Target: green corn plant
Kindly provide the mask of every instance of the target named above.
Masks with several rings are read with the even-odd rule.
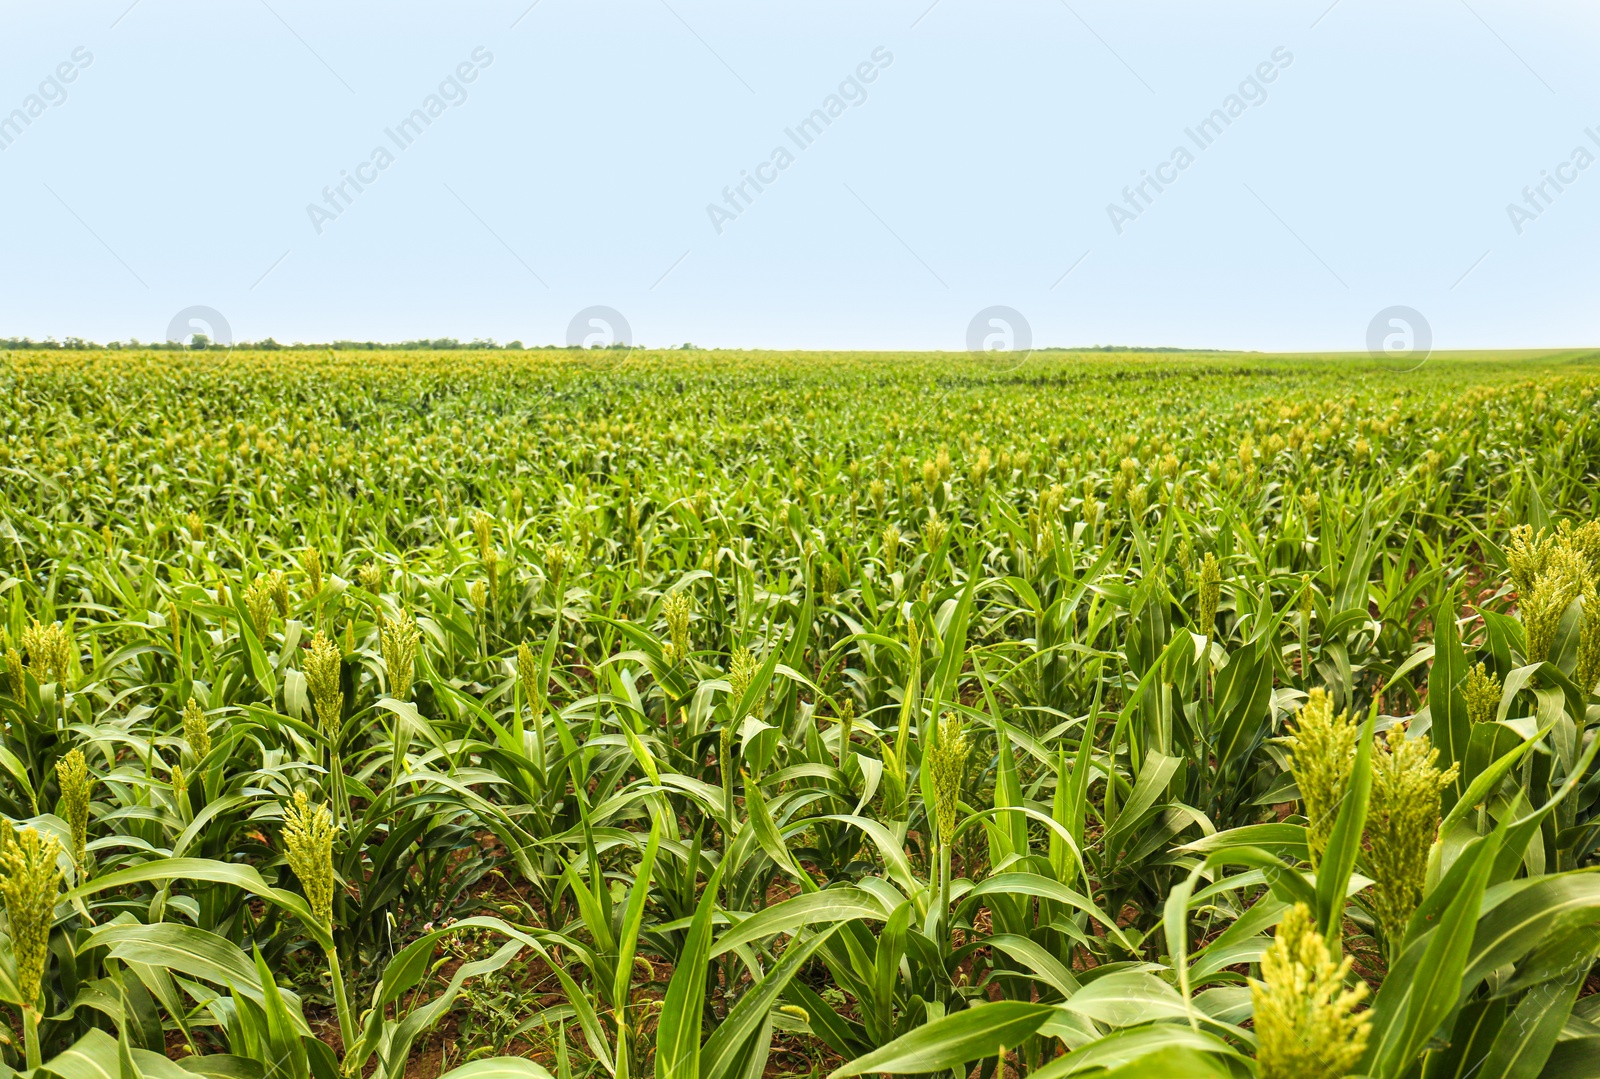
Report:
[[[327,934],[333,931],[332,901],[335,886],[333,862],[334,824],[326,805],[312,805],[304,791],[296,791],[293,801],[285,808],[283,838],[288,863],[303,887],[315,923]],[[355,1031],[354,1022],[346,996],[340,961],[336,949],[328,947],[327,962],[335,993],[342,1036],[347,1046],[353,1043]]]

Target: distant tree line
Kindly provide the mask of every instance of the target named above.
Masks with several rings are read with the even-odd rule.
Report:
[[[478,339],[465,343],[453,338],[426,339],[391,343],[383,342],[339,340],[328,343],[302,343],[284,344],[270,337],[257,342],[241,342],[232,347],[250,350],[323,350],[331,348],[342,351],[367,350],[525,350],[521,341],[512,341],[502,345],[492,340]],[[26,337],[0,337],[0,349],[25,350],[65,350],[72,351],[107,349],[188,351],[209,348],[213,345],[204,334],[194,334],[189,344],[165,341],[143,342],[133,338],[126,342],[114,341],[102,344],[76,337],[36,340]],[[533,348],[553,349],[564,346],[542,345]]]
[[[338,351],[507,350],[521,351],[583,349],[579,346],[547,344],[528,346],[516,340],[502,344],[483,338],[464,343],[454,338],[424,339],[399,342],[385,342],[338,340],[332,342],[283,344],[269,337],[257,342],[241,342],[232,347],[244,350],[334,350]],[[173,342],[112,341],[103,345],[75,337],[67,337],[60,341],[50,338],[38,341],[25,337],[0,338],[0,350],[60,350],[69,351],[102,350],[191,351],[214,347],[205,334],[194,334],[189,344]],[[1049,346],[1031,350],[1037,352],[1121,352],[1152,353],[1201,353],[1219,351],[1214,349],[1161,346],[1092,345],[1076,347]],[[668,347],[691,351],[697,348],[691,343]],[[632,346],[619,343],[602,347],[608,349],[626,349]]]

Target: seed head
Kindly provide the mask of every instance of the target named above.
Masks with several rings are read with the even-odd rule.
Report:
[[[374,561],[361,566],[357,573],[361,587],[366,591],[375,595],[379,593],[382,587],[384,576],[383,566]]]
[[[197,760],[202,760],[211,752],[212,742],[205,713],[192,695],[186,703],[182,718],[184,737]]]
[[[1048,520],[1059,513],[1066,497],[1066,488],[1059,484],[1053,484],[1048,488],[1042,491],[1039,496],[1039,510],[1041,517]]]
[[[1260,1079],[1342,1079],[1356,1067],[1366,1050],[1371,1020],[1370,1013],[1355,1013],[1355,1007],[1368,995],[1365,984],[1357,981],[1352,988],[1345,988],[1352,963],[1350,957],[1335,965],[1307,905],[1295,904],[1279,925],[1273,944],[1262,955],[1260,981],[1250,980],[1257,1044],[1257,1073]]]
[[[499,558],[498,551],[491,547],[484,554],[483,562],[488,578],[488,593],[492,605],[497,605],[499,593]]]
[[[11,695],[15,698],[20,700],[23,696],[25,691],[24,666],[22,658],[17,649],[8,647],[5,652],[5,662]]]
[[[380,632],[381,647],[389,684],[389,696],[404,701],[409,697],[415,674],[415,664],[420,632],[413,617],[406,610],[401,610],[396,618],[384,620]]]
[[[874,479],[869,486],[869,497],[877,514],[881,516],[885,508],[887,493],[887,487],[884,481],[880,479]]]
[[[663,600],[663,615],[667,625],[670,642],[665,652],[669,664],[675,665],[687,658],[691,649],[689,626],[692,609],[692,599],[687,590],[682,589],[669,593]]]
[[[537,720],[542,717],[544,705],[543,694],[539,684],[538,671],[538,662],[532,648],[525,643],[518,646],[517,672],[521,687],[531,715]]]
[[[1315,522],[1317,513],[1320,507],[1320,492],[1313,490],[1306,490],[1299,495],[1299,502],[1308,527],[1312,526]]]
[[[1291,754],[1291,771],[1299,788],[1307,819],[1307,839],[1312,867],[1319,865],[1341,803],[1348,787],[1359,730],[1349,712],[1334,714],[1332,700],[1322,688],[1313,688],[1297,716],[1295,731],[1283,741]]]
[[[69,685],[74,681],[79,669],[77,650],[70,634],[59,621],[45,627],[35,618],[31,625],[22,630],[22,648],[27,654],[36,678],[42,682]]]
[[[1481,662],[1468,670],[1463,687],[1463,695],[1470,723],[1475,724],[1492,720],[1497,714],[1502,691],[1502,682],[1496,674],[1487,670],[1486,665]]]
[[[1186,589],[1196,587],[1197,577],[1194,564],[1193,542],[1186,534],[1181,540],[1176,555],[1176,560]]]
[[[948,528],[945,522],[937,516],[930,513],[930,518],[923,528],[922,537],[927,551],[931,554],[937,550],[948,532]]]
[[[343,703],[343,694],[341,686],[341,657],[338,647],[321,631],[317,631],[302,661],[302,670],[315,706],[316,715],[325,731],[336,730],[341,718]]]
[[[1600,519],[1596,519],[1575,528],[1569,520],[1563,520],[1558,527],[1557,540],[1560,544],[1574,551],[1583,557],[1588,574],[1592,578],[1600,578]]]
[[[61,850],[59,841],[32,828],[14,831],[9,821],[0,822],[0,896],[4,897],[9,919],[13,950],[17,965],[17,981],[21,996],[30,1008],[37,1002],[48,957],[48,942],[61,875],[57,860]]]
[[[258,578],[247,587],[244,593],[244,599],[257,639],[264,639],[270,628],[272,608],[274,602],[270,582],[265,577]]]
[[[839,759],[842,768],[850,750],[855,716],[855,704],[853,696],[846,694],[838,705]]]
[[[473,513],[472,525],[479,548],[480,556],[485,562],[488,558],[488,553],[492,548],[492,530],[493,522],[489,515],[481,511]]]
[[[825,604],[831,603],[839,587],[839,569],[838,564],[830,560],[824,562],[820,570],[819,592],[821,601]]]
[[[296,791],[292,802],[285,807],[283,839],[289,865],[301,884],[317,922],[325,929],[332,929],[332,899],[334,887],[332,856],[334,828],[330,812],[325,804],[311,805],[304,791]]]
[[[1582,603],[1582,621],[1579,639],[1577,663],[1574,672],[1574,679],[1584,693],[1592,693],[1600,679],[1600,600],[1593,579],[1585,580],[1580,596]]]
[[[188,779],[181,763],[174,763],[170,770],[172,787],[180,805],[187,799],[188,785]]]
[[[87,863],[86,845],[90,802],[94,780],[89,774],[85,758],[81,750],[74,748],[57,761],[55,765],[60,792],[57,804],[57,813],[69,826],[72,838],[72,852],[75,864],[84,867]]]
[[[288,617],[290,601],[289,583],[287,575],[280,570],[272,570],[265,577],[266,586],[280,617]]]
[[[1546,531],[1541,528],[1536,534],[1530,525],[1518,525],[1512,529],[1509,541],[1505,548],[1509,574],[1518,597],[1525,597],[1532,587],[1534,579],[1543,571],[1547,558],[1556,545],[1554,537],[1547,536]]]
[[[1546,659],[1565,610],[1581,593],[1588,578],[1586,563],[1580,554],[1566,547],[1556,546],[1548,554],[1526,593],[1519,592],[1519,606],[1526,636],[1526,658],[1528,663],[1538,663]]]
[[[937,741],[929,753],[927,761],[934,787],[938,834],[942,844],[948,847],[953,840],[959,813],[959,802],[966,763],[970,750],[970,743],[961,720],[955,714],[947,713],[942,717]]]
[[[544,555],[544,566],[546,575],[554,588],[559,588],[559,584],[565,574],[568,559],[566,549],[559,545],[553,544],[546,547]]]
[[[881,554],[886,573],[893,574],[896,568],[898,550],[901,540],[901,532],[893,523],[886,525],[881,535]]]
[[[1429,851],[1437,835],[1440,818],[1440,792],[1454,780],[1459,766],[1455,764],[1442,773],[1435,765],[1439,751],[1432,748],[1426,735],[1408,739],[1400,728],[1391,728],[1379,753],[1375,754],[1368,831],[1370,844],[1369,859],[1375,877],[1372,906],[1378,924],[1388,940],[1398,943],[1421,898],[1426,876]]]
[[[1199,578],[1197,622],[1200,631],[1208,641],[1214,636],[1216,617],[1220,599],[1220,567],[1213,553],[1207,552],[1202,563]]]
[[[988,448],[981,448],[975,461],[969,471],[969,478],[974,487],[982,488],[986,483],[992,460],[991,453]]]
[[[323,562],[320,550],[313,546],[309,546],[302,551],[300,558],[300,565],[307,577],[308,585],[308,594],[314,597],[322,592],[323,584]]]
[[[759,670],[760,665],[751,649],[747,646],[736,651],[731,658],[728,679],[730,686],[729,698],[736,712],[745,694]],[[732,723],[739,723],[747,713],[741,713],[732,717]]]

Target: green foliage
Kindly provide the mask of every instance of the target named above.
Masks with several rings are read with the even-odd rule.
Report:
[[[1600,930],[1600,700],[1593,355],[1440,356],[1414,374],[1328,357],[1039,353],[1001,369],[985,357],[475,350],[150,352],[12,351],[0,408],[1,678],[0,983],[0,1067],[43,1075],[176,1075],[167,1047],[183,1045],[185,1074],[403,1079],[431,1038],[449,1039],[455,1078],[736,1079],[792,1071],[868,1074],[1528,1076],[1578,1074],[1600,1029],[1588,986]]]

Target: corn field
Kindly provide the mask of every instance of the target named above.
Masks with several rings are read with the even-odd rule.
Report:
[[[64,1079],[755,1078],[770,1076],[1474,1077],[1600,1077],[1600,597],[1600,353],[1446,354],[1411,372],[1352,357],[1037,352],[1026,357],[702,352],[101,352],[3,352],[0,459],[0,899],[0,1070]]]

